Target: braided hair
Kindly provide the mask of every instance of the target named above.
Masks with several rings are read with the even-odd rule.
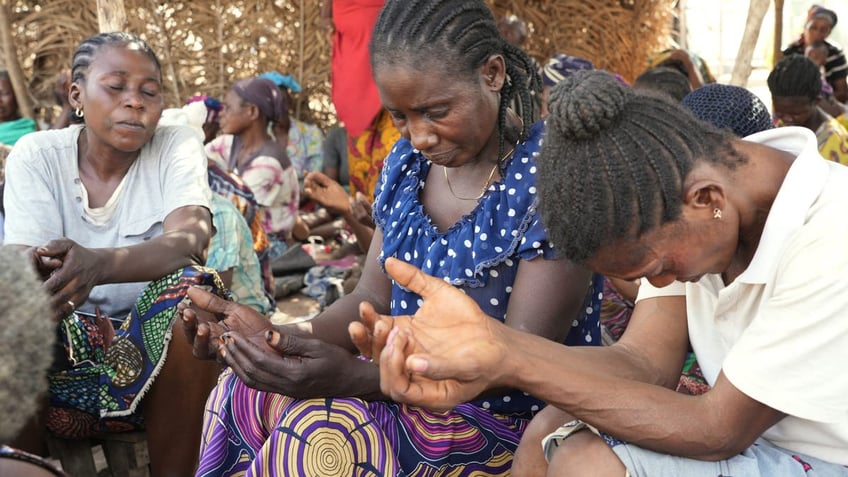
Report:
[[[822,82],[820,68],[811,60],[804,55],[794,54],[781,59],[769,74],[767,81],[772,97],[804,97],[814,102],[821,93]]]
[[[548,130],[538,161],[538,182],[541,214],[552,242],[565,257],[579,263],[593,257],[600,247],[622,239],[633,239],[679,217],[682,209],[684,180],[698,161],[707,161],[732,169],[747,159],[732,148],[730,133],[698,120],[687,110],[664,95],[630,90],[604,71],[578,71],[553,87],[549,100],[550,115],[547,121]]]
[[[532,94],[541,92],[541,80],[533,61],[525,52],[505,41],[501,36],[491,11],[483,0],[470,0],[459,2],[452,0],[387,0],[374,27],[370,48],[372,70],[379,65],[416,64],[425,59],[437,59],[453,71],[471,78],[492,54],[503,55],[506,66],[507,80],[502,88],[498,115],[499,147],[501,155],[505,149],[505,133],[507,126],[507,108],[516,95],[527,117],[523,117],[522,139],[526,137],[530,127],[539,114]]]
[[[682,101],[684,97],[692,91],[691,83],[686,75],[676,68],[665,66],[658,66],[647,70],[640,74],[634,81],[632,85],[634,89],[650,90],[665,93],[677,101]]]
[[[149,45],[142,39],[132,34],[123,32],[113,32],[109,33],[100,33],[83,40],[79,45],[73,55],[71,74],[71,82],[83,82],[88,71],[96,55],[103,46],[126,46],[135,49],[144,53],[152,60],[160,74],[160,83],[161,81],[161,65],[155,53]]]

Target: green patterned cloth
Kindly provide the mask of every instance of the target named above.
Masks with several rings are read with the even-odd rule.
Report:
[[[130,314],[107,346],[101,329],[90,317],[74,314],[67,317],[59,324],[60,342],[64,348],[49,376],[50,390],[50,407],[48,411],[47,426],[57,436],[69,438],[80,438],[103,432],[131,430],[141,428],[143,424],[138,405],[164,364],[172,334],[172,327],[177,311],[176,305],[185,298],[188,288],[195,285],[207,287],[220,296],[229,298],[215,270],[199,267],[188,267],[150,283],[140,295]]]

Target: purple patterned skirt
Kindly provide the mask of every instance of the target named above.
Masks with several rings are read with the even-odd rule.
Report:
[[[433,413],[420,408],[387,401],[369,402],[353,398],[333,398],[301,400],[249,388],[229,369],[223,373],[206,406],[198,476],[433,476],[509,475],[513,454],[530,416],[507,416],[495,414],[468,402],[447,413]]]

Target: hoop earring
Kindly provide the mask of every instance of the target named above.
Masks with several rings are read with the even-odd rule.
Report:
[[[83,118],[84,116],[84,112],[80,107],[76,108],[74,114],[79,118]]]
[[[721,209],[717,208],[715,208],[713,218],[716,219],[721,219],[722,217],[722,213]]]

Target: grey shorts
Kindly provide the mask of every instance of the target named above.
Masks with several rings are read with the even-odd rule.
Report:
[[[658,453],[615,439],[580,421],[571,421],[546,437],[542,443],[545,455],[549,462],[556,448],[573,433],[586,429],[603,438],[624,464],[627,469],[626,477],[767,477],[848,477],[848,467],[823,461],[775,446],[764,439],[759,439],[750,447],[740,454],[730,459],[714,462],[672,456]]]

